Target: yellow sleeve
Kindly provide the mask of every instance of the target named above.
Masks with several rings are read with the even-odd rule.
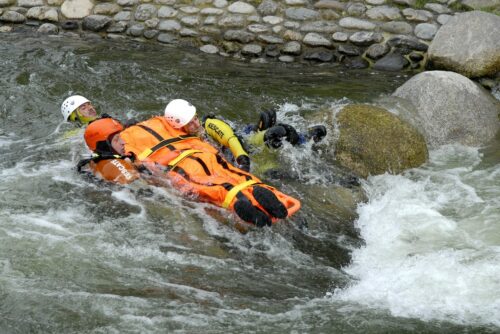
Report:
[[[223,121],[218,119],[207,118],[204,126],[207,134],[216,141],[220,144],[230,149],[232,153],[235,158],[241,155],[248,155],[243,148],[239,140],[229,125]]]

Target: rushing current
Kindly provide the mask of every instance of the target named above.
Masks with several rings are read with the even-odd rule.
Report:
[[[500,331],[500,137],[484,147],[444,146],[430,152],[429,163],[399,175],[377,175],[361,182],[361,189],[344,188],[328,148],[335,140],[334,124],[321,146],[285,147],[278,152],[255,152],[253,170],[266,181],[301,200],[303,207],[297,216],[265,229],[250,229],[244,234],[236,226],[235,217],[220,209],[184,198],[174,189],[153,187],[140,182],[126,186],[105,184],[76,173],[75,164],[88,155],[81,133],[62,121],[59,104],[70,94],[81,94],[92,100],[99,110],[122,119],[144,119],[161,113],[166,103],[175,97],[191,100],[201,113],[213,113],[230,120],[235,128],[256,122],[260,111],[275,105],[279,119],[304,131],[307,126],[327,122],[344,104],[367,103],[388,95],[411,76],[398,74],[348,71],[340,67],[273,64],[247,64],[171,47],[136,43],[0,34],[0,333],[239,333],[496,333]],[[268,164],[292,172],[292,177],[268,177],[260,172]],[[367,197],[357,205],[351,200],[361,192]]]

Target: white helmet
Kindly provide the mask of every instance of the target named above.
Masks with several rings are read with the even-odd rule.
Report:
[[[72,112],[85,103],[90,102],[88,99],[82,96],[78,95],[73,95],[64,100],[64,101],[61,106],[61,112],[63,116],[63,118],[67,121],[72,113]]]
[[[168,122],[171,126],[177,129],[182,127],[189,123],[192,120],[196,113],[196,108],[192,104],[185,100],[181,99],[175,99],[170,102],[167,105],[164,112],[164,115]]]

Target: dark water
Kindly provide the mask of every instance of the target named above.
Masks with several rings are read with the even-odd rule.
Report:
[[[79,176],[73,168],[78,160],[87,154],[80,132],[69,136],[70,127],[62,122],[59,107],[65,97],[79,93],[91,99],[99,110],[123,119],[134,117],[142,119],[161,113],[166,103],[173,98],[184,98],[196,105],[201,113],[214,113],[231,120],[236,128],[256,121],[260,110],[277,105],[279,118],[301,129],[324,121],[347,102],[368,102],[393,90],[409,78],[404,75],[348,71],[340,67],[301,66],[277,64],[251,65],[164,46],[82,40],[2,34],[0,38],[0,262],[0,333],[164,333],[169,332],[336,333],[492,333],[497,331],[500,300],[497,288],[487,299],[475,287],[485,281],[465,281],[478,301],[463,308],[445,307],[447,298],[461,293],[445,293],[433,303],[425,304],[438,285],[423,287],[417,297],[390,299],[391,288],[366,278],[363,269],[378,275],[377,269],[364,264],[362,250],[377,250],[363,226],[367,210],[379,208],[380,194],[371,193],[392,183],[422,184],[429,176],[406,176],[399,181],[387,176],[366,182],[370,202],[357,211],[353,200],[360,192],[338,187],[337,168],[328,162],[325,147],[335,139],[332,132],[318,151],[308,146],[298,150],[287,147],[277,154],[257,152],[253,169],[259,174],[271,158],[273,166],[295,172],[292,179],[268,179],[272,184],[301,199],[303,208],[297,217],[269,228],[241,234],[234,226],[234,217],[219,209],[184,199],[174,190],[155,188],[139,183],[124,188],[104,184]],[[456,148],[463,158],[457,163],[473,175],[479,167],[497,185],[496,148],[483,157],[476,149]],[[436,152],[435,163],[426,168],[442,176],[457,162],[446,160],[453,152]],[[493,266],[498,253],[478,246]],[[372,212],[374,224],[391,221]],[[498,193],[491,192],[486,203],[495,206]],[[389,297],[378,297],[375,292],[382,287]],[[486,280],[489,290],[499,286],[494,281]],[[495,211],[481,222],[500,217]],[[352,222],[360,212],[360,225]],[[409,288],[403,284],[394,294]],[[406,270],[390,275],[411,274]],[[399,279],[412,284],[404,275]],[[482,167],[480,160],[491,161]],[[473,306],[485,316],[474,313]],[[399,217],[395,225],[407,219]],[[442,314],[432,310],[445,308]]]

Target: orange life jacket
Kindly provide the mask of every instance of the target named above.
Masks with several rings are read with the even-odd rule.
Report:
[[[197,136],[191,136],[181,129],[176,129],[170,126],[164,117],[157,116],[128,128],[121,132],[120,136],[123,141],[126,154],[132,154],[138,163],[145,162],[155,162],[165,167],[167,176],[175,187],[187,195],[195,197],[199,200],[209,202],[222,207],[232,209],[236,195],[241,191],[254,205],[259,206],[252,195],[251,186],[257,184],[264,186],[258,178],[251,174],[233,166],[220,156],[217,149]],[[269,186],[265,186],[274,192],[289,209],[289,216],[300,208],[299,201],[280,192]]]
[[[90,160],[89,165],[90,170],[94,175],[107,181],[123,184],[127,184],[134,181],[140,177],[139,173],[134,165],[126,160],[122,159],[105,159],[99,160],[97,162]]]

